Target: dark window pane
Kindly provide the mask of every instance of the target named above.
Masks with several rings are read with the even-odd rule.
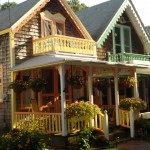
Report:
[[[120,32],[120,28],[116,27],[115,28],[115,34],[114,32],[115,36],[114,34],[115,38],[115,44],[121,44],[121,39]]]
[[[43,77],[46,81],[47,83],[43,91],[43,93],[53,93],[54,91],[54,75],[53,70],[47,69],[43,69],[42,72]]]

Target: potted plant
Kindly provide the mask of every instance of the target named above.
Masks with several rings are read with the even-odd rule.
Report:
[[[16,80],[12,81],[9,85],[8,88],[13,89],[15,93],[20,93],[25,90],[26,90],[27,86],[26,83],[20,80]]]
[[[85,101],[79,101],[81,102],[75,101],[77,102],[73,103],[72,104],[67,106],[66,109],[65,114],[67,118],[68,119],[75,122],[77,121],[81,121],[88,120],[92,118],[97,114],[100,113],[100,110],[98,106],[88,101],[84,102]]]
[[[39,92],[45,87],[46,83],[45,79],[44,79],[37,77],[36,78],[30,79],[28,83],[28,88],[30,88],[35,92]]]
[[[72,76],[68,78],[67,83],[71,85],[75,88],[79,89],[80,88],[84,85],[86,84],[86,78],[82,76],[76,75],[74,76]]]
[[[123,109],[124,110],[128,110],[128,112],[131,108],[131,106],[134,111],[134,115],[135,113],[134,118],[137,119],[138,118],[140,110],[146,109],[147,105],[148,104],[144,101],[138,98],[137,98],[131,97],[133,98],[125,98],[120,100],[119,108]]]

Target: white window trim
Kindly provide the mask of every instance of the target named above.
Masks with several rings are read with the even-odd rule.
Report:
[[[117,27],[121,29],[121,53],[125,53],[125,49],[124,40],[124,36],[123,29],[125,28],[129,29],[130,34],[129,32],[130,36],[129,39],[130,37],[130,53],[132,53],[132,48],[131,35],[131,28],[129,26],[121,25],[118,24],[114,27],[113,32],[113,53],[116,54],[115,43],[115,27]]]

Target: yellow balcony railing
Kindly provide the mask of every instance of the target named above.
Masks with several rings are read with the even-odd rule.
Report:
[[[53,52],[62,52],[67,53],[78,54],[87,55],[96,56],[96,43],[94,41],[90,40],[83,39],[72,37],[64,36],[60,35],[56,35],[54,36],[50,36],[42,38],[37,39],[33,39],[33,54],[37,54]]]

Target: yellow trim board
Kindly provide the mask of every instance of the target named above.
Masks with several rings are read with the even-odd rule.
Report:
[[[0,31],[0,35],[2,35],[10,32],[12,30],[9,28],[7,29],[3,29],[5,30]]]

